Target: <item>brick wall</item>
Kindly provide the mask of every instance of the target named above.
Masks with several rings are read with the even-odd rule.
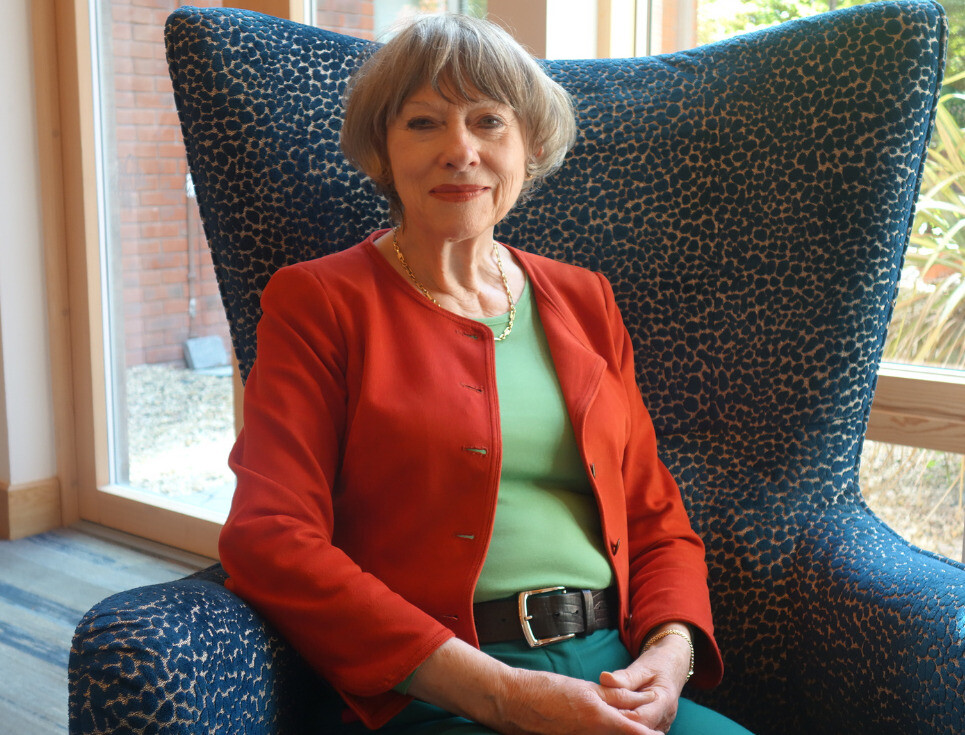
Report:
[[[356,37],[370,40],[374,39],[374,2],[370,0],[318,0],[316,8],[316,25],[321,28]]]
[[[183,361],[183,342],[192,337],[219,335],[229,347],[227,324],[194,199],[188,196],[185,189],[187,166],[163,48],[163,24],[170,13],[182,3],[175,0],[114,0],[110,3],[111,53],[108,59],[113,77],[113,120],[115,124],[117,232],[121,257],[118,274],[123,285],[124,346],[127,365]],[[191,0],[192,6],[221,6],[219,0]]]

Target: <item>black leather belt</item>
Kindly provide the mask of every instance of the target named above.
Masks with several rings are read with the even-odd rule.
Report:
[[[579,635],[588,635],[596,630],[618,627],[618,598],[615,587],[604,590],[567,590],[561,586],[521,592],[515,597],[474,604],[473,609],[476,630],[480,644],[492,643],[523,639],[532,647],[538,647]]]

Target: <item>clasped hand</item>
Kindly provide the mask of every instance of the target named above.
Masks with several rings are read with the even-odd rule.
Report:
[[[602,673],[599,684],[544,672],[518,671],[516,685],[505,703],[504,721],[513,723],[512,733],[599,735],[614,733],[622,735],[664,735],[670,728],[676,715],[678,700],[689,669],[689,649],[684,641],[674,635],[652,647],[625,669]]]

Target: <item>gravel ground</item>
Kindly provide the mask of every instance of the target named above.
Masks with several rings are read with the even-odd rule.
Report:
[[[913,544],[958,560],[963,560],[963,529],[965,525],[965,511],[963,493],[965,481],[965,455],[939,452],[895,445],[866,442],[862,457],[861,482],[865,498],[871,508],[888,525]]]
[[[235,481],[226,463],[234,438],[232,391],[232,378],[200,374],[186,369],[162,365],[144,365],[128,369],[127,382],[130,421],[131,485],[226,513]],[[891,527],[915,545],[961,560],[965,519],[962,494],[965,469],[965,456],[866,442],[862,463],[861,482],[868,505]]]
[[[167,365],[140,365],[127,370],[127,391],[129,419],[130,484],[135,487],[221,512],[227,513],[235,478],[227,466],[227,458],[234,441],[232,379],[230,375],[210,375]]]

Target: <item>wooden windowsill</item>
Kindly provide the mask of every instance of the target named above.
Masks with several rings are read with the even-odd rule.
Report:
[[[868,440],[914,446],[954,453],[965,453],[965,374],[957,371],[885,363],[880,369],[867,435]]]

